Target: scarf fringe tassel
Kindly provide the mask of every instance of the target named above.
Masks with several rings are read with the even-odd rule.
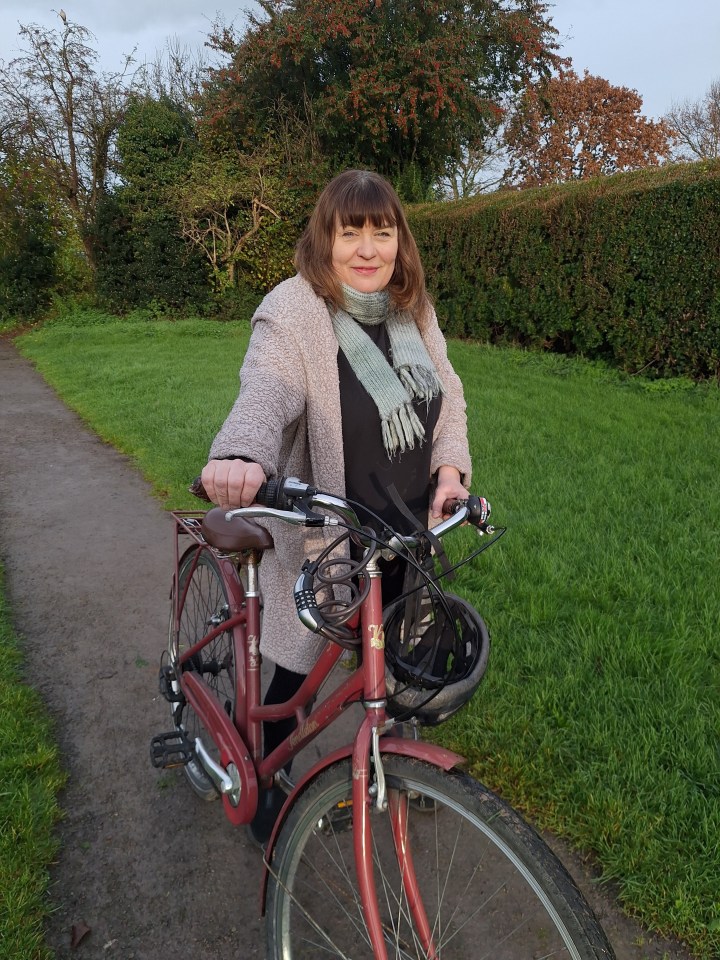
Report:
[[[415,440],[424,440],[425,433],[424,428],[413,408],[412,404],[408,403],[398,408],[386,419],[381,422],[383,442],[388,455],[392,456],[399,451],[403,452],[408,449],[414,449]]]
[[[427,403],[435,396],[439,395],[443,390],[442,385],[434,370],[419,366],[406,366],[399,367],[396,372],[405,388],[411,397],[423,400]]]

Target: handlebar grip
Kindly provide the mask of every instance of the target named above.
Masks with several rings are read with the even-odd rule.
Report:
[[[256,503],[272,508],[283,510],[290,510],[292,505],[284,493],[285,477],[278,477],[267,481],[260,486],[255,498]]]
[[[260,503],[267,506],[276,506],[277,492],[276,488],[278,484],[282,485],[283,479],[279,480],[272,480],[262,484],[256,496],[256,502]],[[209,503],[212,502],[205,489],[200,476],[196,476],[188,488],[188,491],[196,497]]]
[[[457,499],[449,499],[444,502],[442,509],[442,514],[454,514],[461,506],[467,506],[469,513],[468,522],[477,527],[482,528],[486,525],[491,513],[491,505],[485,498],[472,495],[467,500]]]
[[[295,499],[316,493],[315,488],[303,483],[295,478],[278,477],[269,480],[262,484],[258,490],[255,499],[255,503],[272,508],[287,511],[292,510]],[[201,477],[197,476],[188,487],[188,491],[198,498],[207,502],[212,502],[203,485]]]
[[[282,494],[282,487],[284,483],[284,478],[268,481],[261,485],[256,496],[256,502],[266,506],[275,507],[282,509],[288,509],[286,498]],[[201,476],[197,476],[188,487],[188,491],[196,497],[209,503],[212,502],[205,489],[202,482]]]
[[[197,476],[188,488],[188,491],[196,497],[206,502],[211,502],[210,498],[204,488],[201,477]]]

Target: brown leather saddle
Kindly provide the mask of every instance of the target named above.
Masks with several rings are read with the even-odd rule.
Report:
[[[201,524],[202,535],[209,544],[218,549],[227,552],[238,552],[246,550],[255,550],[264,551],[273,547],[273,539],[269,532],[255,521],[242,517],[234,517],[228,522],[225,517],[226,510],[219,508],[213,508],[206,513]]]

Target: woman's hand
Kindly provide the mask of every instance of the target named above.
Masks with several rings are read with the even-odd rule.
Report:
[[[211,500],[223,509],[228,509],[248,506],[254,503],[256,494],[262,483],[266,482],[266,477],[262,468],[259,464],[238,459],[230,460],[210,460],[203,469],[201,477],[204,488]]]
[[[459,471],[454,467],[445,465],[439,468],[437,474],[437,485],[431,507],[431,514],[433,519],[446,518],[450,515],[441,513],[443,505],[446,499],[466,499],[470,494],[462,485]]]

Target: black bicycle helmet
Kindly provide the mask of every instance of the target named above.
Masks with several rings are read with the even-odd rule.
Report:
[[[441,723],[462,707],[472,696],[480,683],[488,663],[490,640],[485,623],[474,608],[460,597],[450,593],[426,594],[418,601],[411,598],[390,604],[384,612],[385,651],[388,712],[391,716],[406,719],[412,716],[428,726]]]

